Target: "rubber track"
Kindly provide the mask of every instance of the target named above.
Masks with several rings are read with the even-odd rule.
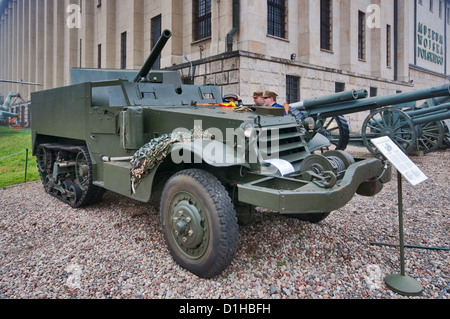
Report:
[[[70,201],[65,199],[57,194],[49,193],[52,196],[57,198],[67,204],[75,208],[80,208],[98,202],[106,191],[102,188],[92,184],[93,180],[93,174],[92,161],[88,150],[86,146],[79,146],[59,144],[42,144],[38,146],[54,151],[65,151],[73,153],[83,153],[85,157],[89,167],[89,178],[87,190],[83,191],[82,195],[75,205],[71,205]],[[45,184],[45,175],[43,178],[41,173],[41,179]]]

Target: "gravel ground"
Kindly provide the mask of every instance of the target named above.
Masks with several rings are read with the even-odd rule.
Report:
[[[92,299],[96,298],[145,299],[222,299],[246,298],[283,299],[450,299],[449,251],[410,248],[405,249],[406,274],[423,284],[423,292],[420,296],[410,297],[397,294],[386,287],[383,280],[386,275],[400,273],[400,253],[397,247],[372,245],[371,241],[398,244],[397,182],[395,169],[393,179],[377,196],[370,198],[355,196],[350,203],[318,224],[311,224],[282,216],[270,211],[258,210],[255,222],[239,229],[240,243],[236,258],[222,274],[210,280],[201,279],[181,268],[173,261],[163,241],[158,213],[154,206],[141,203],[107,192],[100,203],[84,209],[73,209],[46,194],[40,182],[32,182],[0,190],[0,299]],[[406,245],[450,248],[449,229],[450,184],[449,180],[450,150],[410,158],[422,169],[429,179],[415,187],[404,181],[404,228]],[[354,155],[370,155],[362,148],[351,147],[347,150]]]

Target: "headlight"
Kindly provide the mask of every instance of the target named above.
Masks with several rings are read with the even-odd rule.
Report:
[[[309,130],[314,130],[315,128],[315,121],[312,117],[308,117],[306,118],[305,118],[303,123],[305,128]]]
[[[245,123],[242,127],[244,131],[244,134],[246,138],[250,138],[252,134],[253,130],[253,125],[254,124],[246,122],[248,123]]]

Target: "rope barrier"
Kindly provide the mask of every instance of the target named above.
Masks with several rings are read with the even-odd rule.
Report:
[[[25,166],[24,182],[26,183],[27,179],[28,160],[28,155],[29,149],[24,149],[26,150],[13,154],[0,158],[0,160],[2,160],[8,158],[24,153],[26,153]]]
[[[13,154],[0,158],[0,160],[15,156],[23,153],[27,152],[27,150],[26,150]]]

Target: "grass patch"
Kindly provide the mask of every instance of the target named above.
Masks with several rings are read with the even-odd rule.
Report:
[[[25,181],[26,149],[28,149],[28,160],[26,182],[38,180],[40,178],[39,175],[36,164],[36,158],[32,154],[31,130],[15,130],[4,127],[0,127],[0,188],[13,185],[24,183]]]

